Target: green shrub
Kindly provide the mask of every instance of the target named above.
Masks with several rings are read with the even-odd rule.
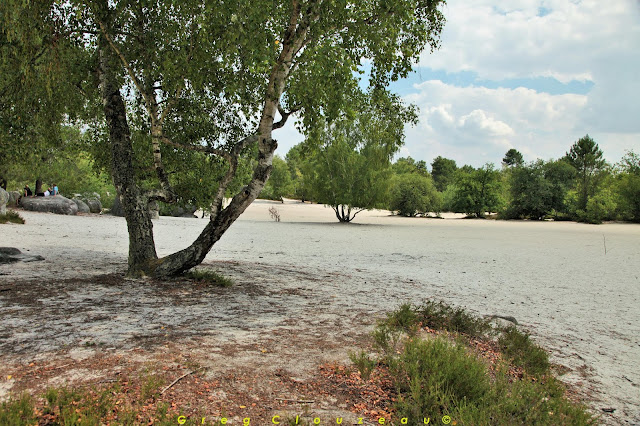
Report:
[[[216,272],[208,269],[192,269],[183,275],[188,278],[196,281],[203,282],[219,287],[230,287],[234,284],[233,280],[223,276]]]
[[[57,424],[68,425],[84,425],[101,424],[100,420],[105,417],[112,411],[114,403],[112,396],[112,388],[107,388],[93,395],[88,392],[71,389],[62,388],[60,389],[48,389],[44,396],[47,403],[44,412],[46,414],[53,414],[59,416]]]
[[[30,395],[24,393],[20,398],[3,402],[0,405],[0,424],[6,426],[20,426],[28,424],[37,424],[36,417],[34,411],[34,402]]]
[[[401,330],[410,335],[415,334],[420,320],[411,304],[405,303],[400,306],[397,310],[387,314],[387,317],[385,321],[387,325],[393,328]]]
[[[529,374],[538,377],[548,373],[550,365],[546,351],[531,341],[529,334],[520,332],[515,326],[510,326],[502,331],[498,341],[502,351],[514,364],[523,368]]]
[[[434,329],[463,333],[470,336],[477,337],[483,336],[492,329],[489,321],[481,318],[478,318],[468,313],[462,308],[454,308],[441,301],[436,302],[427,300],[420,307],[415,308],[418,320],[425,326]]]
[[[497,375],[495,387],[496,399],[483,415],[484,419],[491,419],[485,424],[508,425],[518,424],[555,425],[592,425],[597,424],[596,420],[588,411],[587,407],[579,403],[574,403],[566,398],[564,386],[556,379],[552,377],[547,377],[542,381],[535,382],[526,380],[510,382],[508,377],[501,372]]]
[[[390,210],[397,211],[399,215],[409,217],[430,212],[440,213],[442,202],[441,194],[436,189],[431,177],[416,173],[407,173],[395,177],[391,191]]]
[[[358,370],[363,381],[368,381],[372,372],[375,368],[377,364],[376,360],[372,360],[367,352],[363,350],[358,353],[352,352],[349,353],[349,357],[350,359],[358,369]]]
[[[381,351],[386,357],[393,356],[396,352],[399,341],[400,343],[401,332],[396,328],[392,327],[381,321],[372,333],[375,348]]]
[[[16,212],[7,209],[7,210],[6,214],[2,215],[0,215],[0,224],[11,223],[20,224],[24,224],[25,222],[23,218]]]
[[[429,340],[409,339],[401,354],[390,363],[390,368],[398,393],[398,400],[396,407],[398,414],[409,419],[409,424],[422,424],[425,416],[440,418],[444,415],[452,415],[460,410],[475,411],[491,403],[491,384],[483,363],[467,353],[463,346],[450,344],[448,340],[439,337]]]

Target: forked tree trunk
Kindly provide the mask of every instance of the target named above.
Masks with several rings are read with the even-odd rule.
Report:
[[[277,143],[272,138],[274,119],[278,110],[279,101],[291,68],[293,57],[301,50],[308,31],[308,23],[302,27],[297,27],[300,6],[296,3],[290,22],[290,26],[285,34],[282,50],[272,70],[266,90],[260,122],[254,137],[249,140],[257,141],[258,149],[258,161],[250,183],[234,196],[229,205],[222,210],[222,198],[212,214],[209,222],[196,240],[187,248],[158,260],[153,239],[152,223],[148,211],[149,198],[136,183],[132,160],[133,152],[126,115],[126,109],[117,83],[112,72],[109,46],[105,37],[100,37],[100,75],[105,115],[109,129],[114,183],[123,205],[130,238],[129,245],[129,276],[149,275],[160,278],[179,274],[201,263],[212,247],[261,192],[272,170],[272,162]],[[233,155],[241,155],[241,145],[237,145],[238,149]],[[108,9],[106,1],[102,8]],[[230,168],[230,174],[235,169]]]
[[[111,60],[108,48],[102,47],[100,51],[100,80],[104,111],[109,133],[109,139],[112,157],[112,173],[115,187],[123,207],[128,229],[129,241],[128,276],[135,276],[148,275],[153,271],[157,262],[157,257],[153,235],[153,227],[148,208],[148,199],[142,195],[141,190],[136,182],[132,158],[133,151],[127,119],[125,105],[120,92],[120,88],[115,79],[111,67]]]
[[[346,210],[344,205],[334,205],[332,207],[339,222],[344,223],[349,223],[355,218],[357,214],[364,210],[356,208],[355,211],[350,206],[346,206]]]

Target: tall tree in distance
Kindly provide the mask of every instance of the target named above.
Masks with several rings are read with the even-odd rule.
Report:
[[[595,191],[594,178],[597,172],[601,171],[606,164],[602,152],[595,141],[587,134],[572,145],[570,151],[566,153],[565,157],[566,161],[576,169],[579,181],[579,194],[578,209],[585,211],[586,209],[590,195]]]
[[[478,218],[484,217],[486,212],[496,212],[502,207],[501,190],[501,180],[500,173],[493,164],[488,163],[478,169],[474,169],[469,166],[465,166],[458,170],[453,205],[455,211],[468,214]]]
[[[271,173],[277,143],[272,133],[283,127],[290,115],[298,113],[298,126],[306,134],[348,113],[361,90],[358,77],[367,62],[370,87],[382,92],[389,83],[407,75],[425,49],[437,49],[444,20],[440,0],[395,0],[387,2],[363,2],[316,0],[295,0],[276,2],[261,0],[222,0],[211,4],[195,0],[135,2],[124,0],[82,0],[25,2],[21,0],[6,0],[0,3],[0,30],[9,43],[20,41],[14,48],[16,58],[28,58],[33,74],[60,83],[61,97],[55,98],[50,90],[23,90],[1,99],[8,111],[28,111],[28,103],[38,105],[50,98],[87,108],[85,120],[96,130],[95,155],[111,152],[110,171],[124,208],[129,234],[129,275],[165,277],[181,273],[199,264],[218,240],[260,193]],[[180,198],[169,171],[184,151],[196,151],[218,159],[225,171],[210,191],[211,218],[196,240],[181,251],[159,258],[156,251],[148,205],[154,201],[174,202]],[[237,173],[242,158],[253,157],[253,172],[226,207],[222,204]],[[62,107],[58,113],[36,123],[53,128],[69,118]],[[3,82],[22,78],[22,68],[9,64]],[[8,132],[11,148],[20,142]],[[69,98],[69,94],[84,96],[84,102]]]
[[[619,166],[622,172],[619,176],[618,188],[621,198],[621,203],[623,207],[623,213],[626,219],[636,222],[640,222],[640,156],[633,151],[627,151],[622,159]]]
[[[522,166],[524,163],[523,155],[519,151],[514,148],[510,148],[506,153],[502,161],[502,164],[507,167],[511,167]]]
[[[424,176],[428,176],[429,174],[427,169],[426,162],[422,160],[416,162],[412,157],[404,157],[397,159],[395,163],[392,165],[393,173],[397,175],[411,173],[417,173]]]
[[[452,184],[455,180],[455,174],[457,167],[455,160],[442,157],[443,156],[438,156],[431,162],[432,169],[431,173],[437,190],[441,192],[445,191],[448,185]]]
[[[305,142],[313,151],[309,176],[313,199],[318,202],[328,205],[333,209],[339,222],[351,222],[360,211],[385,206],[391,174],[391,159],[404,143],[404,123],[415,123],[417,117],[413,107],[406,107],[401,104],[399,98],[384,91],[373,90],[363,102],[353,118],[347,117],[326,124],[324,131],[313,133]]]

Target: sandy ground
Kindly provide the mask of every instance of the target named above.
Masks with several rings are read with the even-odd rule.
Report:
[[[640,424],[640,235],[640,226],[627,224],[588,225],[565,222],[513,222],[459,219],[455,214],[445,220],[393,217],[382,211],[362,212],[352,224],[338,224],[331,209],[287,200],[285,204],[257,200],[215,246],[205,262],[240,282],[230,290],[206,291],[183,289],[178,282],[160,288],[133,281],[130,286],[113,286],[99,276],[124,270],[128,239],[124,219],[103,215],[68,216],[23,212],[27,225],[3,225],[0,229],[0,246],[16,247],[27,253],[42,255],[46,261],[0,267],[0,287],[10,288],[14,283],[47,282],[58,286],[45,298],[36,284],[22,301],[11,300],[11,291],[0,292],[0,361],[9,362],[97,342],[113,350],[129,350],[173,329],[177,339],[196,339],[213,360],[226,348],[248,344],[260,353],[275,353],[255,368],[268,368],[295,358],[299,368],[312,368],[310,359],[345,359],[350,345],[369,330],[377,317],[404,302],[436,298],[483,315],[514,315],[552,355],[552,360],[572,369],[562,379],[578,386],[591,398],[593,409],[616,408],[613,414],[602,419],[605,423]],[[204,227],[204,219],[162,218],[153,222],[159,255],[164,255],[187,246]],[[254,362],[256,358],[241,350],[220,369],[232,363]],[[117,306],[118,314],[100,314],[101,303]],[[274,222],[267,211],[272,206],[279,210],[282,222]],[[67,286],[65,279],[85,277],[84,285]],[[0,382],[0,395],[11,390],[10,381]],[[58,319],[41,323],[34,319],[39,314]],[[298,338],[299,346],[286,344],[286,336]],[[312,358],[299,350],[311,351],[324,345]]]

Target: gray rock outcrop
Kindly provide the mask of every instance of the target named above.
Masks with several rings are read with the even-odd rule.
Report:
[[[85,202],[80,199],[76,198],[73,198],[72,201],[77,205],[79,214],[80,213],[90,213],[90,208]]]
[[[72,215],[76,215],[78,211],[78,207],[75,202],[61,195],[55,195],[57,196],[43,197],[24,197],[21,203],[22,207],[26,210],[41,212],[48,212],[57,214]]]
[[[115,196],[114,202],[110,210],[110,213],[115,216],[124,217],[124,212],[123,207],[121,203],[120,198],[119,196]]]
[[[11,247],[0,247],[0,264],[19,262],[19,261],[26,262],[41,261],[45,259],[41,256],[27,255],[22,253],[19,249]]]
[[[87,204],[89,208],[91,213],[101,213],[102,211],[102,205],[99,199],[97,198],[92,198],[84,200],[86,204]]]
[[[197,217],[194,214],[197,209],[195,206],[189,205],[187,205],[183,207],[179,206],[174,207],[172,211],[172,216],[174,217],[195,218]]]
[[[124,212],[123,207],[118,196],[116,196],[112,207],[110,211],[111,215],[117,216],[124,217]],[[159,219],[159,207],[157,202],[151,202],[148,206],[151,219]]]
[[[0,214],[5,216],[6,212],[6,206],[9,200],[9,193],[2,188],[0,188]]]
[[[150,203],[149,204],[148,206],[151,219],[159,219],[159,206],[158,202],[154,201]]]
[[[15,207],[18,206],[18,202],[22,194],[18,191],[10,191],[9,194],[9,200],[7,204],[7,206]]]

